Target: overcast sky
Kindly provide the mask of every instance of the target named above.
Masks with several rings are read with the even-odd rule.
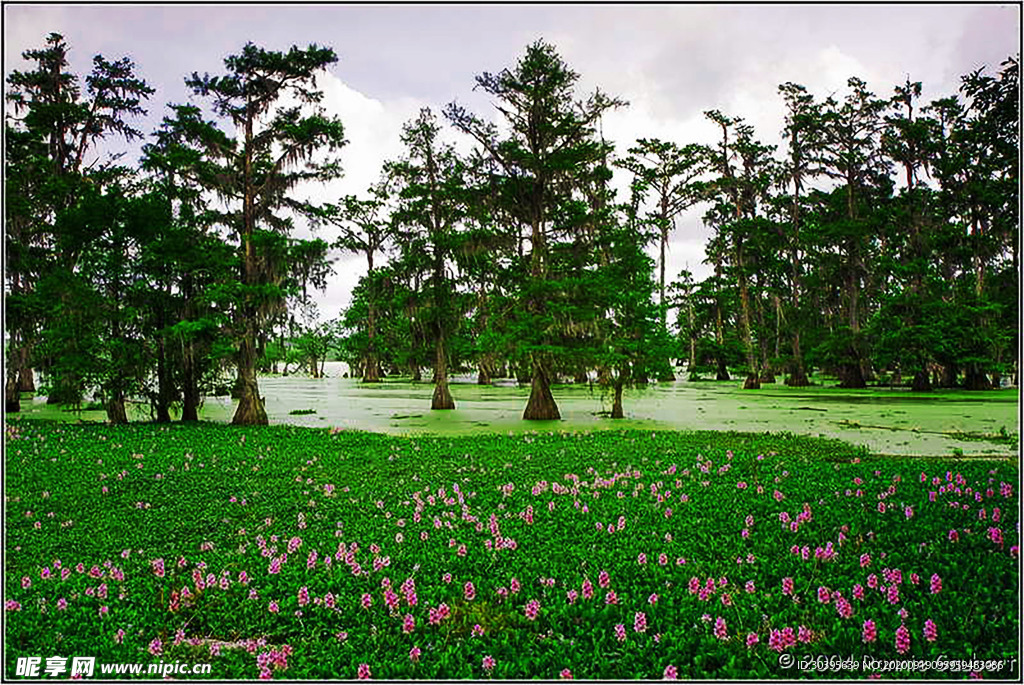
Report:
[[[27,66],[20,56],[23,50],[41,46],[48,32],[62,33],[71,47],[72,70],[84,76],[97,52],[110,60],[130,55],[142,77],[157,90],[139,127],[149,135],[159,123],[167,104],[189,101],[183,78],[194,71],[220,73],[225,55],[237,53],[248,40],[273,50],[312,43],[333,47],[341,59],[322,81],[328,109],[342,118],[349,143],[342,152],[346,178],[315,193],[326,200],[348,193],[361,194],[377,178],[382,160],[400,156],[400,127],[426,105],[436,110],[457,99],[481,115],[492,117],[488,101],[472,90],[475,75],[512,66],[528,44],[541,37],[554,44],[572,68],[581,74],[581,97],[596,87],[630,102],[629,108],[605,116],[603,131],[622,154],[638,137],[660,137],[680,144],[715,141],[715,130],[701,114],[710,108],[747,119],[763,142],[778,143],[783,114],[776,86],[789,80],[804,85],[816,96],[843,95],[848,77],[860,76],[878,96],[887,96],[907,78],[924,83],[924,102],[956,92],[960,76],[983,66],[993,72],[1006,57],[1020,52],[1020,6],[1011,4],[913,5],[537,5],[425,6],[259,5],[80,6],[8,4],[4,7],[4,75]],[[696,212],[681,219],[669,247],[668,274],[688,267],[699,278],[705,276],[703,245],[707,236]],[[322,317],[337,316],[366,267],[361,257],[339,255],[336,271],[320,301]]]

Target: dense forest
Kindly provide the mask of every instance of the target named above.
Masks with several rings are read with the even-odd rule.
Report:
[[[739,114],[707,111],[719,139],[703,143],[642,138],[620,151],[600,135],[602,116],[629,103],[602,92],[579,93],[579,75],[543,40],[530,45],[513,65],[465,84],[489,96],[494,112],[473,112],[456,102],[423,111],[402,129],[403,156],[387,162],[373,188],[326,204],[303,199],[302,188],[339,178],[344,164],[345,123],[325,108],[315,77],[338,61],[332,49],[313,45],[276,53],[248,43],[215,73],[188,75],[191,104],[169,104],[156,132],[136,128],[154,93],[130,58],[96,58],[84,78],[69,72],[67,41],[53,33],[7,79],[5,133],[5,411],[18,412],[21,392],[40,391],[53,403],[76,405],[97,397],[114,423],[127,421],[126,401],[148,401],[156,421],[197,419],[202,397],[228,388],[239,401],[234,424],[266,424],[257,375],[278,370],[318,374],[327,355],[337,355],[367,384],[388,376],[433,377],[432,409],[453,409],[450,375],[474,372],[482,385],[507,376],[531,387],[524,419],[559,418],[552,386],[560,382],[597,383],[614,395],[612,416],[621,418],[623,388],[675,379],[681,366],[691,380],[741,377],[752,392],[767,383],[808,384],[813,371],[851,389],[872,384],[984,389],[1017,380],[1019,340],[1019,56],[963,76],[959,92],[923,103],[921,83],[907,81],[878,96],[860,79],[850,78],[843,95],[817,99],[801,85],[785,82],[777,90],[787,112],[781,146],[765,145]],[[714,235],[705,248],[710,277],[666,273],[666,249],[681,216],[697,209]],[[367,270],[338,321],[320,321],[315,297],[341,254],[365,257]],[[145,141],[135,163],[102,152],[112,140]],[[623,197],[611,187],[614,172],[632,179]],[[340,237],[300,239],[308,226]]]

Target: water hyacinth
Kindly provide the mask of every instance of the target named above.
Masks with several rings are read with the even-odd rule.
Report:
[[[675,678],[681,639],[692,633],[715,670],[682,664],[688,678],[741,678],[789,651],[795,657],[825,653],[839,640],[853,640],[856,653],[888,658],[943,648],[999,614],[988,582],[1015,567],[1019,538],[1015,500],[995,503],[983,493],[1014,476],[1004,463],[958,464],[948,480],[932,486],[932,472],[896,480],[903,464],[812,459],[795,449],[759,460],[737,448],[729,472],[723,472],[724,451],[705,438],[685,468],[668,433],[627,442],[627,451],[605,435],[601,458],[562,448],[590,437],[531,434],[470,450],[454,439],[378,437],[384,454],[403,466],[386,477],[357,462],[358,449],[338,449],[346,434],[320,431],[297,464],[268,440],[257,453],[237,453],[233,443],[217,462],[204,454],[208,474],[216,463],[233,490],[211,481],[186,510],[138,489],[131,472],[120,482],[110,474],[108,501],[128,505],[135,530],[156,525],[156,511],[209,511],[210,526],[179,544],[153,545],[129,529],[101,555],[99,542],[82,542],[78,556],[53,543],[39,552],[27,541],[37,518],[46,526],[83,516],[57,509],[15,489],[22,509],[37,511],[20,529],[6,616],[23,640],[59,655],[58,634],[79,639],[86,627],[108,645],[171,661],[209,653],[228,679],[324,678],[334,657],[342,658],[341,677],[372,677],[439,680],[470,675],[479,678]],[[273,459],[288,481],[262,466],[257,480],[239,487],[241,473]],[[178,454],[158,468],[170,486],[188,459]],[[196,622],[198,618],[237,631],[236,645]],[[580,659],[579,646],[592,644],[597,654],[624,654],[626,659]],[[1009,647],[996,636],[992,646],[973,645],[979,658]],[[858,476],[865,500],[843,491]],[[875,512],[876,494],[888,505],[885,518]],[[681,464],[669,480],[664,473],[672,460]],[[151,500],[152,508],[132,509],[136,500]],[[662,515],[670,505],[680,510],[670,521]],[[53,504],[67,499],[53,484]],[[286,639],[296,648],[290,656],[279,643]],[[977,524],[979,506],[986,508],[986,523]],[[337,483],[325,499],[325,480]]]

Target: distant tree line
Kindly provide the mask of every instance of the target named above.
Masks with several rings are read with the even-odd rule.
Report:
[[[742,118],[708,110],[721,137],[710,145],[641,138],[620,156],[600,133],[602,116],[628,104],[601,91],[579,94],[578,77],[550,45],[538,40],[511,67],[475,78],[496,108],[497,122],[450,102],[439,114],[426,107],[401,132],[405,151],[364,194],[321,204],[304,199],[303,186],[339,177],[345,137],[342,122],[325,110],[315,76],[338,60],[331,49],[317,46],[274,53],[251,44],[224,60],[224,72],[186,77],[197,104],[171,104],[135,166],[99,155],[105,140],[143,138],[132,123],[153,93],[128,57],[111,63],[98,55],[83,85],[68,69],[66,41],[52,33],[42,48],[23,53],[32,68],[9,76],[5,128],[5,409],[16,412],[38,369],[49,402],[76,405],[96,390],[112,422],[127,421],[125,402],[142,397],[160,422],[178,405],[183,420],[196,420],[202,397],[218,390],[224,373],[233,370],[237,425],[267,423],[257,373],[293,365],[317,377],[327,356],[338,355],[363,382],[432,372],[432,409],[454,409],[449,376],[472,371],[482,385],[507,376],[531,387],[524,419],[559,418],[552,387],[557,382],[598,383],[613,396],[612,417],[623,416],[623,388],[673,378],[681,363],[691,378],[744,376],[744,389],[778,381],[806,386],[814,369],[851,388],[877,383],[986,389],[1019,372],[1019,59],[1010,57],[994,76],[980,70],[963,77],[959,93],[923,104],[921,83],[908,81],[879,98],[860,79],[850,79],[846,97],[817,100],[797,83],[779,86],[786,111],[782,148],[762,144]],[[665,253],[680,214],[697,207],[713,233],[705,254],[713,274],[698,283],[686,270],[668,281]],[[339,320],[320,322],[311,294],[324,287],[337,254],[361,254],[368,268]],[[295,237],[301,224],[336,230],[335,242]],[[632,178],[626,198],[617,198],[610,181],[617,167]],[[456,151],[456,136],[470,143],[466,155]]]

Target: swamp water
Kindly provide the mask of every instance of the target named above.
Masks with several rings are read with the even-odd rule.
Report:
[[[1013,456],[1019,452],[1019,391],[1015,388],[986,392],[938,391],[928,394],[911,393],[904,389],[841,390],[832,383],[804,388],[790,388],[783,384],[765,385],[759,391],[742,391],[742,380],[660,383],[624,392],[625,419],[614,421],[607,417],[612,398],[596,386],[560,385],[552,389],[562,415],[562,421],[526,422],[520,419],[530,391],[507,380],[492,386],[477,386],[473,377],[456,377],[450,386],[457,408],[451,411],[429,411],[433,384],[389,380],[370,386],[342,376],[345,366],[340,363],[327,363],[325,378],[268,376],[258,380],[270,422],[327,428],[356,429],[408,435],[423,434],[453,435],[484,432],[568,431],[623,428],[781,432],[836,438],[866,447],[872,453],[911,455]],[[79,415],[46,405],[44,397],[23,398],[21,416],[76,421]],[[235,402],[226,397],[207,397],[199,418],[227,424],[233,415]],[[130,420],[147,420],[148,407],[132,404]],[[102,421],[106,417],[102,411],[82,411],[81,419]],[[1014,439],[1000,439],[1000,432]]]

